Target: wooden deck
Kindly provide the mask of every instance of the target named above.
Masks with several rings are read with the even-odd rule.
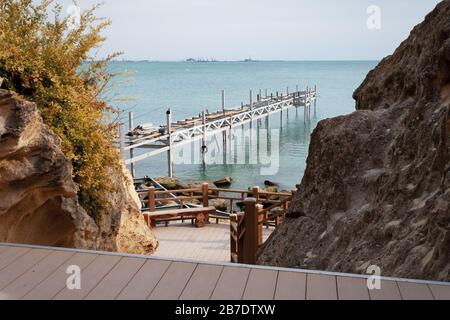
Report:
[[[450,300],[450,284],[446,283],[388,278],[383,278],[381,290],[367,290],[366,280],[363,276],[243,265],[215,264],[199,262],[167,260],[150,257],[79,250],[5,244],[0,244],[0,299],[181,299],[255,300],[290,299],[306,300],[323,299],[361,299],[365,300],[394,299],[416,300],[423,299]],[[66,288],[67,266],[78,265],[81,270],[81,290],[70,290]]]

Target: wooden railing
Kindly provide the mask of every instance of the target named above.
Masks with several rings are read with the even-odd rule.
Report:
[[[218,199],[229,201],[228,213],[232,214],[236,212],[233,205],[237,203],[241,203],[241,207],[245,207],[245,198],[250,197],[255,199],[256,203],[265,206],[260,210],[263,217],[263,223],[266,227],[273,226],[278,226],[280,218],[284,213],[292,199],[292,195],[294,191],[290,193],[284,192],[271,192],[262,190],[258,187],[254,187],[250,190],[236,189],[210,188],[209,183],[205,183],[199,188],[171,190],[157,190],[152,186],[146,191],[141,191],[137,193],[148,198],[141,201],[145,209],[151,212],[157,211],[158,205],[162,205],[170,203],[176,203],[181,209],[187,204],[196,202],[205,207],[209,207],[209,200]],[[216,224],[221,219],[230,219],[230,217],[225,215],[212,215],[208,218],[216,219]],[[283,209],[276,213],[270,212],[277,207]]]
[[[221,219],[230,219],[230,256],[231,262],[250,264],[255,264],[258,249],[263,245],[263,226],[267,227],[272,226],[277,227],[279,223],[279,219],[285,216],[286,212],[293,197],[294,191],[290,193],[284,192],[271,192],[262,190],[258,187],[254,187],[250,190],[210,188],[209,184],[205,183],[199,188],[157,191],[153,186],[146,191],[137,192],[141,195],[147,195],[147,199],[141,200],[150,212],[158,211],[157,204],[162,204],[170,202],[176,202],[182,209],[186,203],[194,201],[200,202],[203,207],[209,207],[209,200],[216,199],[228,200],[230,204],[230,216],[212,214],[206,217],[206,222],[211,219],[216,219],[216,224]],[[243,203],[244,212],[234,212],[232,204],[238,201]],[[272,211],[277,208],[281,209],[277,212]]]
[[[263,206],[257,203],[257,199],[253,198],[247,198],[245,201],[245,211],[237,214],[232,214],[230,217],[230,253],[231,262],[239,263],[252,264],[256,264],[256,254],[258,249],[263,243],[263,234],[262,229],[264,220],[263,219]]]

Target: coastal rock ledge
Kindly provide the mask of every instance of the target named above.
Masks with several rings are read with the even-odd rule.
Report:
[[[450,176],[449,172],[450,122],[450,0],[440,3],[397,49],[394,54],[382,60],[354,93],[357,111],[349,115],[321,121],[313,132],[305,174],[288,214],[288,219],[272,234],[259,256],[260,264],[344,272],[365,273],[369,265],[379,265],[382,275],[450,281]]]
[[[9,91],[0,89],[0,242],[6,242],[32,244],[146,254],[152,253],[158,244],[151,231],[145,224],[139,209],[140,203],[127,172],[123,175],[111,169],[111,183],[116,191],[112,194],[105,193],[104,200],[112,210],[107,213],[101,212],[98,224],[88,215],[78,202],[76,185],[72,179],[72,165],[61,151],[59,138],[44,124],[35,104],[26,101]]]

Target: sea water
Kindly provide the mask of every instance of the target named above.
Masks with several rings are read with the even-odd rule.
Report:
[[[186,147],[181,151],[175,150],[177,160],[174,166],[174,176],[183,180],[199,180],[214,181],[229,175],[234,179],[233,188],[245,188],[253,186],[263,186],[265,179],[279,183],[281,189],[290,190],[301,181],[305,169],[310,140],[310,134],[320,120],[350,113],[355,110],[355,104],[351,94],[361,83],[369,71],[375,67],[377,61],[271,62],[150,62],[111,62],[111,70],[119,75],[106,95],[113,105],[124,111],[121,119],[128,126],[127,110],[133,112],[135,126],[141,123],[152,123],[158,126],[166,123],[166,110],[170,107],[174,122],[199,115],[203,110],[216,111],[221,109],[222,100],[221,91],[225,90],[225,108],[239,107],[242,102],[248,103],[251,89],[254,101],[261,90],[264,96],[266,89],[270,93],[283,93],[295,91],[296,87],[303,91],[307,87],[317,86],[318,96],[316,110],[312,107],[310,121],[305,121],[303,108],[291,108],[280,117],[279,113],[271,116],[269,120],[255,121],[252,125],[253,133],[249,133],[250,125],[233,130],[232,139],[235,152],[245,154],[244,161],[236,161],[237,155],[232,160],[229,154],[231,149],[223,148],[224,157],[220,154],[203,166],[201,159],[199,142],[192,144],[189,148],[191,161],[180,161],[180,155],[186,155]],[[165,153],[141,161],[136,164],[136,177],[149,176],[154,177],[167,175],[167,157]],[[259,154],[251,161],[253,156],[260,151],[262,139],[268,147],[269,162],[260,161]],[[208,139],[208,153],[213,154],[215,146],[223,146],[221,136]],[[137,155],[150,151],[146,149],[136,151]],[[265,171],[270,165],[271,161],[274,168]],[[267,137],[267,141],[261,138]]]

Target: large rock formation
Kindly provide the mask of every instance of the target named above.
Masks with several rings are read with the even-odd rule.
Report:
[[[104,199],[111,211],[101,213],[98,226],[78,203],[76,186],[72,179],[72,169],[71,164],[60,150],[60,140],[43,122],[34,104],[26,101],[6,90],[0,90],[0,242],[8,242],[119,251],[134,253],[150,253],[157,247],[157,242],[140,214],[139,208],[140,204],[128,173],[121,174],[111,169],[111,183],[114,190],[113,194],[105,192]]]
[[[289,212],[287,221],[273,233],[259,257],[259,262],[263,264],[347,272],[366,272],[368,265],[378,265],[384,275],[443,280],[450,280],[450,139],[450,0],[446,0],[439,4],[399,47],[393,55],[386,58],[372,71],[354,94],[358,111],[349,115],[321,121],[312,136],[306,172]]]

